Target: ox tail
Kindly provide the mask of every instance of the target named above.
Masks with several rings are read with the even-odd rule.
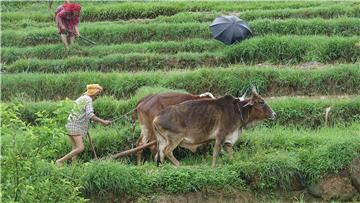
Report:
[[[157,152],[155,156],[155,158],[157,166],[159,166],[161,162],[161,155],[159,155],[163,152],[160,152],[159,141],[157,141]],[[160,133],[160,131],[156,122],[157,121],[157,117],[156,116],[153,122],[153,125],[155,132],[156,139],[159,140],[159,136],[161,136]]]
[[[111,158],[115,158],[114,159],[126,156],[137,152],[143,149],[151,146],[156,144],[156,143],[155,139],[154,141],[148,143],[132,149],[121,152],[111,156]]]
[[[157,151],[158,151],[156,155],[156,164],[158,168],[161,162],[160,156],[159,153],[159,145],[157,142]]]
[[[134,134],[136,125],[137,115],[137,108],[135,108],[132,115],[132,134]]]

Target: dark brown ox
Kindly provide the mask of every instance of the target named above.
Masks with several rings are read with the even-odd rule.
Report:
[[[152,123],[155,116],[161,111],[167,107],[186,101],[190,100],[209,99],[214,99],[215,97],[210,93],[206,93],[198,95],[195,95],[183,93],[176,93],[162,93],[150,95],[143,98],[139,101],[133,114],[133,124],[136,120],[136,116],[138,116],[141,130],[141,134],[136,143],[137,147],[141,146],[156,140],[156,138]],[[143,151],[144,150],[137,151],[137,160],[138,164],[141,164],[142,160],[141,156]],[[149,147],[154,156],[157,152],[156,144]]]
[[[252,97],[248,99],[234,97],[229,95],[213,100],[208,99],[204,100],[190,101],[184,102],[180,104],[168,107],[157,115],[153,122],[157,140],[158,154],[156,155],[158,164],[163,163],[165,156],[176,166],[180,165],[179,161],[173,156],[173,150],[178,146],[190,149],[215,139],[215,144],[213,154],[212,167],[215,167],[216,162],[216,158],[223,144],[225,143],[225,149],[232,159],[232,147],[238,139],[240,133],[242,128],[251,126],[253,124],[268,118],[275,119],[276,114],[273,111],[266,103],[262,97],[258,95],[254,87],[252,90]]]

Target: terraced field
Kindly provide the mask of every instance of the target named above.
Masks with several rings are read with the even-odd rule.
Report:
[[[54,9],[63,2],[54,2],[53,9],[48,11],[46,3],[40,2],[2,2],[1,58],[2,74],[1,82],[2,142],[1,174],[3,186],[1,190],[3,200],[11,202],[80,202],[90,198],[92,202],[150,202],[229,202],[350,201],[360,201],[360,188],[356,181],[360,180],[360,160],[357,166],[355,158],[360,155],[360,3],[356,1],[298,1],[195,2],[179,1],[147,2],[81,2],[82,10],[80,33],[98,43],[92,46],[78,39],[69,51],[61,44],[54,22]],[[139,126],[132,134],[130,116],[121,117],[133,109],[139,99],[151,93],[177,91],[198,94],[211,91],[217,97],[244,90],[254,83],[278,116],[277,120],[265,122],[252,129],[246,129],[235,148],[235,159],[230,161],[224,152],[216,169],[210,169],[212,147],[195,154],[183,149],[176,149],[175,155],[183,164],[177,169],[168,162],[158,168],[151,159],[142,166],[136,166],[134,157],[130,156],[121,160],[106,159],[110,155],[133,147],[140,132]],[[91,148],[87,142],[78,164],[57,168],[53,162],[71,149],[64,127],[73,100],[82,94],[88,83],[98,83],[105,88],[104,96],[95,101],[94,106],[97,116],[117,121],[109,127],[94,125],[90,130],[100,160],[93,161]],[[212,38],[209,25],[217,15],[236,15],[249,22],[255,36],[235,45],[227,46]],[[336,180],[331,188],[321,182],[329,181],[329,177]],[[330,107],[330,111],[326,119],[325,110]],[[324,187],[316,194],[316,187]]]

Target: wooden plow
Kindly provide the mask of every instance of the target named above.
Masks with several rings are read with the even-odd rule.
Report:
[[[130,155],[135,153],[143,149],[156,144],[156,140],[153,141],[148,143],[137,147],[135,148],[130,149],[122,152],[120,152],[111,156],[111,158],[115,159]]]

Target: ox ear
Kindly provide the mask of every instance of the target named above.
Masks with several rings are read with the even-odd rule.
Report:
[[[251,99],[242,107],[253,106],[254,102],[254,101],[255,100]]]

